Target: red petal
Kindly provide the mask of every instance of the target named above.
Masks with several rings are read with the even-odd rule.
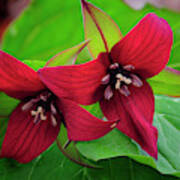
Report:
[[[99,100],[102,96],[104,92],[104,86],[100,86],[101,82],[101,79],[105,76],[107,67],[108,67],[109,63],[108,57],[106,53],[104,53],[99,55],[97,59],[81,65],[63,66],[53,67],[49,67],[41,69],[38,71],[40,75],[41,80],[46,84],[48,88],[52,90],[57,96],[67,98],[75,101],[81,104],[88,105],[86,104],[91,104]]]
[[[32,69],[26,65],[19,61],[13,57],[1,51],[0,52],[0,91],[2,91],[9,95],[10,96],[21,99],[27,96],[30,96],[43,89],[44,88],[45,88],[41,81],[40,80],[36,72]]]
[[[60,122],[60,120],[57,121],[58,125],[55,127],[53,127],[50,120],[48,120],[42,121],[37,124],[33,123],[34,118],[30,115],[30,111],[23,112],[21,109],[24,103],[21,103],[14,111],[11,116],[8,125],[7,131],[3,142],[1,154],[1,157],[13,158],[22,163],[26,163],[32,160],[44,151],[53,143],[57,136],[59,132]]]
[[[70,100],[64,99],[65,98],[61,99],[59,103],[59,108],[62,112],[64,117],[66,126],[67,126],[68,136],[70,140],[78,141],[82,141],[93,140],[99,138],[103,136],[107,133],[112,130],[114,126],[113,125],[117,123],[113,121],[110,122],[104,121],[95,117],[85,110],[78,105],[74,102]]]
[[[157,158],[157,130],[152,125],[154,110],[154,97],[150,86],[144,81],[144,85],[143,86],[139,88],[131,86],[129,89],[131,93],[128,97],[122,95],[118,92],[116,91],[113,98],[110,101],[104,100],[100,102],[102,110],[105,116],[110,120],[120,120],[117,127],[121,131],[128,136],[133,139],[140,144],[143,149],[152,156],[156,158]]]
[[[112,48],[111,53],[112,57],[115,62],[119,62],[122,65],[127,65],[129,64],[135,66],[135,72],[139,74],[142,78],[148,78],[153,76],[157,74],[164,68],[167,63],[169,59],[172,42],[173,38],[171,29],[167,22],[161,18],[152,13],[150,13],[142,19],[136,27],[132,30],[118,43]]]

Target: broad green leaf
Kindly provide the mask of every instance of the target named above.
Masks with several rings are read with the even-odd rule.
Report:
[[[99,169],[95,169],[83,167],[72,162],[68,159],[61,153],[59,151],[56,145],[54,144],[45,152],[33,161],[27,164],[19,164],[13,160],[9,159],[0,159],[0,179],[5,180],[17,180],[21,179],[26,180],[55,180],[59,179],[66,180],[120,180],[118,179],[127,180],[161,180],[159,179],[166,180],[176,180],[175,177],[168,176],[164,176],[159,173],[151,168],[147,167],[136,162],[128,158],[116,158],[102,161],[97,164],[103,168]]]
[[[180,99],[176,98],[172,98],[160,96],[156,96],[156,109],[154,121],[155,126],[157,127],[159,132],[158,145],[158,161],[156,161],[152,158],[146,155],[146,153],[141,150],[139,151],[136,146],[134,142],[124,135],[117,130],[114,130],[110,133],[100,139],[92,141],[84,142],[78,142],[77,145],[78,150],[86,157],[90,159],[95,161],[119,156],[127,156],[141,163],[151,166],[159,171],[164,174],[172,174],[180,177],[180,152],[179,154],[180,146],[180,114],[177,112],[180,112]]]
[[[50,67],[54,66],[67,65],[75,64],[75,62],[79,54],[86,46],[89,42],[90,41],[86,41],[78,45],[74,46],[74,47],[61,52],[52,58],[47,62],[46,66]]]
[[[166,67],[165,69],[156,76],[150,79],[148,79],[148,81],[153,89],[154,93],[157,94],[161,94],[171,96],[180,96],[180,71],[172,69],[173,68]]]
[[[111,49],[122,37],[121,33],[118,26],[116,24],[111,18],[111,17],[93,5],[89,3],[84,0],[81,1],[84,19],[85,37],[85,39],[90,39],[91,41],[88,45],[88,47],[92,55],[92,56],[96,58],[99,53],[104,52],[109,52]]]
[[[12,98],[1,92],[0,95],[0,117],[8,117],[9,115],[17,105],[19,102],[19,101],[13,98]]]
[[[137,147],[134,143],[132,143],[131,139],[130,139],[119,131],[115,129],[115,130],[112,131],[105,136],[99,139],[93,141],[79,142],[77,143],[77,147],[80,152],[86,157],[95,161],[97,161],[101,159],[105,159],[114,157],[119,156],[125,156],[129,154],[139,154],[139,151]]]

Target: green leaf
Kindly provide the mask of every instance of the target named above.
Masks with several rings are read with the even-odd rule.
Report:
[[[109,52],[113,45],[115,45],[122,37],[121,33],[118,26],[116,24],[108,15],[99,9],[84,0],[82,0],[82,7],[84,19],[85,37],[85,39],[90,39],[91,41],[88,45],[88,47],[93,57],[96,58],[99,53],[104,52]]]
[[[55,180],[59,179],[66,180],[120,180],[118,179],[127,180],[159,180],[161,179],[166,180],[176,180],[175,177],[168,176],[164,176],[159,173],[151,168],[145,166],[135,162],[128,158],[119,158],[104,160],[97,164],[103,168],[99,169],[95,169],[83,167],[72,162],[60,153],[56,145],[54,144],[45,152],[33,161],[27,164],[21,164],[17,163],[13,160],[7,159],[0,159],[0,179],[5,180],[20,180],[23,176],[23,180],[50,180],[48,179]]]
[[[19,102],[19,101],[13,98],[12,98],[1,92],[0,95],[0,108],[1,106],[0,111],[0,117],[8,117],[9,115],[17,105]]]
[[[160,74],[150,79],[148,79],[148,81],[152,87],[155,94],[159,94],[173,96],[179,96],[180,98],[180,71],[178,71],[168,67],[166,67]]]
[[[100,106],[98,102],[96,103],[91,105],[85,106],[82,105],[83,108],[90,112],[92,112],[90,113],[97,117],[99,118],[103,118],[103,114],[100,108]]]
[[[75,64],[75,62],[79,54],[86,46],[89,42],[90,41],[86,41],[78,45],[74,46],[74,47],[61,52],[52,58],[47,62],[46,66],[50,67],[55,66],[66,65]]]
[[[86,157],[95,161],[97,161],[101,159],[105,159],[114,157],[119,156],[125,156],[129,154],[139,154],[139,151],[136,145],[126,136],[116,129],[112,131],[105,136],[99,139],[93,141],[79,142],[76,145],[79,151]]]
[[[77,145],[78,150],[86,157],[90,159],[95,161],[119,156],[127,156],[141,163],[151,166],[159,171],[164,174],[171,174],[180,177],[180,152],[179,154],[180,146],[180,114],[176,112],[180,112],[180,99],[176,98],[172,98],[157,96],[156,99],[156,107],[155,120],[154,124],[158,129],[159,133],[158,146],[158,161],[156,161],[152,158],[146,155],[146,153],[141,150],[139,151],[135,143],[126,136],[117,130],[115,130],[100,139],[92,141],[84,142],[78,142]]]
[[[0,130],[0,150],[4,139],[4,138],[8,123],[8,118],[6,117],[0,117],[0,125],[1,123]]]

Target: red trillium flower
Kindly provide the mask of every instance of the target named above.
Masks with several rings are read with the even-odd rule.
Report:
[[[166,21],[152,13],[151,13],[146,16],[121,40],[112,47],[110,53],[105,37],[102,38],[105,46],[106,52],[101,52],[96,59],[81,65],[75,65],[63,67],[46,68],[41,70],[41,75],[43,75],[43,81],[56,93],[64,97],[68,97],[80,104],[87,105],[92,104],[98,101],[100,102],[101,109],[106,118],[110,121],[114,120],[119,122],[113,126],[119,129],[119,130],[134,140],[150,155],[157,159],[157,139],[158,133],[156,128],[152,125],[154,112],[154,96],[151,88],[146,80],[158,74],[166,65],[169,59],[172,42],[172,32],[170,27]],[[85,7],[91,16],[88,5],[83,1]],[[101,31],[101,36],[103,36],[103,31]],[[75,140],[75,137],[69,137]],[[95,10],[89,5],[94,12]],[[57,74],[61,74],[61,76],[57,76]]]
[[[72,125],[71,133],[76,137],[76,139],[81,141],[95,139],[101,137],[112,129],[111,127],[114,122],[105,122],[93,116],[69,99],[65,99],[55,92],[63,92],[63,89],[56,89],[57,91],[52,90],[46,84],[46,80],[40,72],[41,71],[36,72],[26,65],[7,54],[1,51],[0,52],[0,91],[4,92],[10,96],[21,100],[20,104],[15,109],[11,114],[1,151],[1,157],[13,158],[22,163],[25,163],[30,161],[50,146],[56,138],[59,132],[61,122],[65,122],[69,120]],[[55,74],[55,78],[61,77],[61,74]],[[44,72],[44,68],[40,69]]]

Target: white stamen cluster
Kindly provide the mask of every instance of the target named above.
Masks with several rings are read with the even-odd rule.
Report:
[[[36,109],[37,110],[31,110],[30,113],[34,118],[34,121],[32,121],[36,124],[41,121],[43,121],[47,120],[47,114],[46,110],[42,105],[38,105],[38,104],[41,100],[41,104],[42,102],[45,106],[47,106],[45,105],[50,106],[50,114],[51,122],[54,127],[57,126],[57,119],[56,121],[57,110],[55,106],[53,101],[49,103],[48,100],[48,98],[51,98],[52,93],[44,93],[46,94],[41,94],[37,97],[30,100],[25,104],[23,105],[21,109],[23,110],[21,111],[25,111],[30,109],[34,107],[32,106],[37,106]]]
[[[34,123],[37,123],[39,119],[40,120],[46,120],[47,118],[44,113],[44,110],[40,105],[35,112],[34,110],[31,111],[31,115],[35,117],[34,119]]]
[[[132,65],[128,65],[121,67],[120,66],[118,63],[114,63],[109,66],[109,70],[110,70],[108,74],[102,78],[101,83],[103,85],[107,85],[106,90],[105,88],[104,95],[105,99],[110,100],[113,96],[113,91],[114,89],[119,91],[122,95],[127,96],[131,95],[130,94],[130,92],[127,86],[131,84],[137,87],[141,87],[143,84],[143,83],[139,77],[131,72],[134,68]],[[111,81],[115,81],[115,84],[113,83]],[[110,72],[114,71],[113,72],[113,73]]]
[[[126,78],[128,77],[124,76],[120,73],[119,73],[116,75],[117,81],[115,85],[115,89],[120,89],[121,85],[122,81],[123,82],[128,85],[132,83],[132,82],[131,78]]]

